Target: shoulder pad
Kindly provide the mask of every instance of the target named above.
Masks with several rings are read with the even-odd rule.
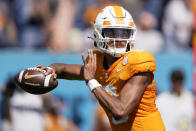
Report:
[[[125,66],[124,70],[120,75],[120,79],[125,80],[129,79],[130,78],[135,74],[145,72],[152,72],[156,70],[156,67],[155,60],[152,54],[148,52],[144,51],[140,51],[134,50],[132,51],[130,51],[124,58],[124,59],[128,59],[127,64],[123,66]],[[122,59],[122,63],[123,65],[123,61]]]
[[[129,59],[129,64],[139,64],[143,63],[150,62],[150,61],[155,63],[155,60],[152,54],[146,51],[138,50],[132,50],[134,51],[130,51],[127,55],[126,57],[130,58]]]

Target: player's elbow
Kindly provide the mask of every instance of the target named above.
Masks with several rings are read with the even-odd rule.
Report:
[[[125,116],[127,116],[122,113],[116,113],[112,115],[114,116],[113,117],[117,120],[121,119]]]
[[[124,111],[120,111],[115,113],[114,112],[113,116],[115,119],[116,120],[120,120],[124,118],[129,114]]]
[[[131,104],[120,105],[119,107],[119,104],[117,109],[116,107],[113,113],[113,116],[116,120],[124,118],[129,115],[129,114],[133,112],[133,111],[136,107],[138,104],[138,99],[133,99],[135,100],[132,100]]]
[[[129,113],[125,107],[118,107],[118,109],[117,107],[113,113],[113,117],[117,120],[121,119],[128,115]]]

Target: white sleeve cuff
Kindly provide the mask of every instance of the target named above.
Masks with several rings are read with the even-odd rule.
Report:
[[[102,87],[102,86],[96,79],[92,79],[88,81],[88,86],[91,92],[96,88],[98,87]]]

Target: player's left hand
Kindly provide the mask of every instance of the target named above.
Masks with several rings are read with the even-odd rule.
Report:
[[[93,54],[93,50],[90,50],[89,48],[88,53],[88,61],[84,59],[86,58],[84,56],[82,53],[82,57],[84,65],[84,78],[87,82],[95,77],[96,69],[97,69],[96,58],[96,54]]]

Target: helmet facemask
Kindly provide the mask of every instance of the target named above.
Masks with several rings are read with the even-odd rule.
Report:
[[[98,48],[104,52],[109,54],[115,57],[121,57],[124,53],[129,52],[132,48],[135,42],[135,37],[134,39],[135,33],[135,29],[119,27],[108,27],[100,28],[95,26],[97,25],[94,25],[94,34],[95,38],[94,39]]]

